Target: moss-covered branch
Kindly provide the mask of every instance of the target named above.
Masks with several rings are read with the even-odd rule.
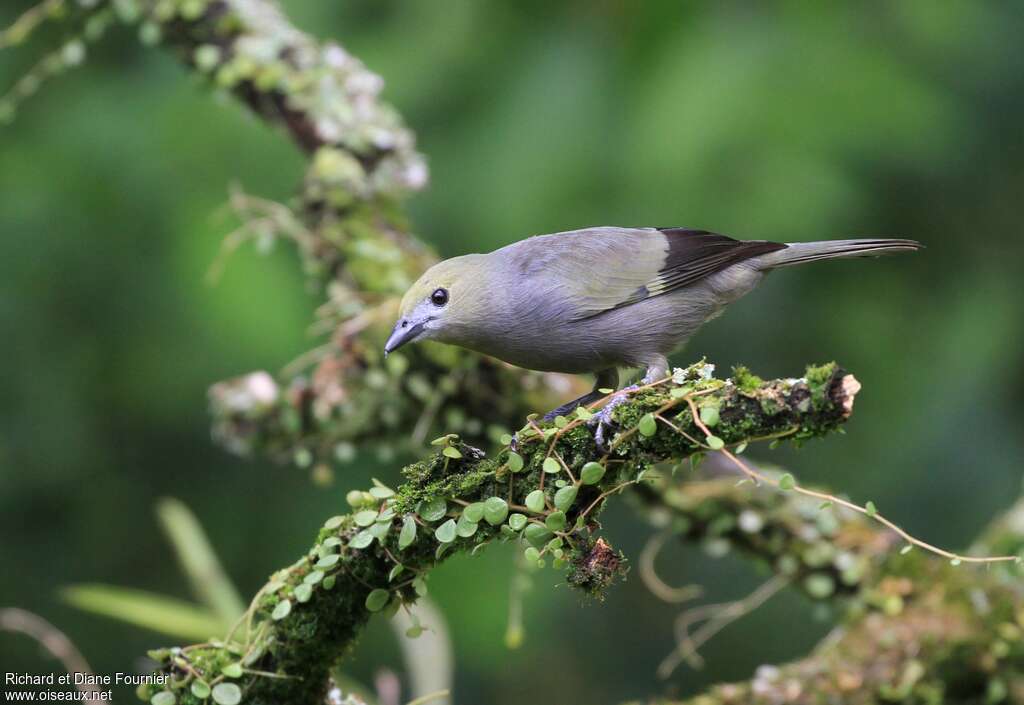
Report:
[[[263,372],[215,385],[210,394],[216,437],[236,453],[266,452],[304,464],[345,456],[349,443],[386,438],[392,448],[398,435],[420,442],[441,428],[481,440],[494,425],[518,423],[539,399],[529,391],[544,392],[543,378],[455,349],[424,345],[383,361],[382,344],[396,314],[397,297],[437,256],[410,233],[397,207],[404,196],[427,183],[427,168],[396,112],[378,97],[384,82],[334,42],[321,45],[290,25],[274,4],[257,0],[164,0],[148,11],[148,19],[189,66],[208,76],[214,85],[230,91],[264,119],[283,128],[308,154],[311,162],[293,203],[269,217],[264,207],[240,207],[242,216],[298,243],[309,276],[324,287],[329,299],[321,312],[324,326],[334,331],[331,342],[310,358],[311,366],[276,380]]]
[[[663,705],[753,705],[841,703],[845,705],[1010,703],[1024,702],[1024,586],[1020,564],[996,563],[983,570],[954,564],[941,557],[919,550],[895,550],[899,537],[863,516],[839,507],[824,507],[795,493],[722,479],[682,482],[666,478],[635,493],[656,524],[675,528],[683,541],[717,545],[717,554],[731,548],[764,563],[814,600],[830,600],[838,610],[840,625],[809,656],[789,664],[761,667],[750,681],[718,686],[685,702],[653,701]],[[1016,553],[1023,547],[1019,503],[993,522],[974,547],[974,553]]]
[[[638,487],[633,494],[643,505],[641,509],[655,525],[667,527],[683,541],[703,545],[713,556],[735,551],[791,581],[792,585],[814,600],[831,600],[852,597],[878,576],[882,559],[889,554],[899,538],[858,514],[838,507],[820,508],[820,502],[772,487],[738,483],[733,468],[732,476],[709,479],[688,475],[662,479]]]
[[[1024,702],[1024,601],[1019,591],[992,575],[962,566],[956,567],[917,551],[907,555],[892,554],[880,567],[878,581],[861,589],[851,600],[845,623],[806,658],[780,666],[762,666],[749,682],[715,686],[704,694],[673,705],[752,705],[841,703],[845,705],[878,705],[898,703],[957,705]]]
[[[293,564],[275,574],[253,602],[252,625],[240,639],[159,652],[164,670],[174,676],[172,687],[179,703],[197,702],[209,687],[242,688],[248,703],[316,703],[322,698],[329,668],[353,643],[372,612],[394,609],[423,593],[430,569],[454,553],[479,550],[495,539],[521,542],[528,559],[566,569],[569,584],[597,596],[623,571],[623,557],[597,536],[596,518],[607,499],[629,486],[641,484],[656,464],[683,459],[705,451],[707,441],[692,417],[690,401],[698,402],[706,417],[716,416],[714,444],[734,445],[771,436],[797,441],[822,436],[837,428],[850,414],[856,388],[849,375],[832,365],[809,369],[805,378],[742,384],[711,378],[703,364],[679,372],[674,378],[638,391],[614,411],[618,429],[607,454],[596,448],[586,409],[563,423],[529,426],[519,432],[517,452],[507,446],[491,457],[449,435],[437,440],[439,452],[403,470],[407,481],[394,491],[382,486],[348,495],[354,511],[327,520],[313,547]]]

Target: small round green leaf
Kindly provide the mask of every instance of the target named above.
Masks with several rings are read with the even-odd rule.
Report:
[[[377,612],[381,610],[387,605],[390,600],[391,596],[390,592],[386,590],[377,588],[371,591],[365,601],[366,608],[371,612]]]
[[[329,519],[325,522],[324,527],[328,529],[335,529],[339,527],[342,523],[344,518],[343,516],[334,516]]]
[[[535,490],[526,495],[526,508],[530,510],[539,512],[544,511],[545,498],[543,490]]]
[[[487,499],[484,503],[484,518],[490,525],[495,526],[502,524],[508,515],[508,504],[503,498],[495,496]]]
[[[404,572],[405,566],[399,563],[394,566],[389,573],[388,578],[388,582],[393,582],[395,578],[396,578]]]
[[[795,485],[795,481],[793,476],[789,473],[785,473],[779,478],[778,485],[779,489],[787,491],[794,489]]]
[[[356,534],[349,543],[350,548],[361,549],[367,548],[373,543],[374,535],[367,530],[363,530]],[[317,567],[329,567],[338,561],[336,560],[323,566],[324,561],[333,557],[328,556],[318,562]],[[333,558],[337,558],[336,554]]]
[[[531,546],[526,548],[524,552],[524,556],[526,560],[532,563],[537,561],[540,557],[540,551],[535,547]]]
[[[447,512],[447,504],[445,498],[438,497],[421,502],[416,509],[422,519],[426,521],[437,521],[443,518]]]
[[[451,543],[455,540],[457,533],[457,526],[455,520],[451,519],[448,519],[436,529],[434,534],[437,541],[443,544]]]
[[[237,678],[241,677],[243,672],[242,665],[236,662],[232,662],[222,667],[221,672],[226,676],[232,678]]]
[[[542,512],[545,507],[545,496],[542,490],[537,489],[531,492],[526,496],[525,503],[527,508],[534,512]]]
[[[528,520],[526,516],[520,513],[512,513],[508,519],[508,526],[514,531],[521,531],[526,525]]]
[[[467,520],[464,514],[459,519],[456,525],[456,531],[457,535],[464,538],[468,538],[474,535],[478,528],[478,523]]]
[[[553,457],[548,456],[543,462],[543,471],[546,473],[553,474],[558,473],[561,469],[559,462]]]
[[[377,510],[362,510],[355,514],[354,519],[356,524],[361,527],[367,527],[374,523],[378,515]]]
[[[545,520],[545,526],[552,531],[561,531],[566,527],[567,521],[566,516],[564,511],[555,511],[548,515]]]
[[[155,694],[150,700],[151,705],[175,705],[176,701],[175,695],[171,692],[165,690]]]
[[[415,540],[417,533],[417,525],[412,516],[406,516],[403,521],[403,525],[398,538],[398,549],[403,550],[412,544]]]
[[[306,583],[302,583],[294,588],[293,595],[298,603],[303,603],[307,602],[311,599],[313,588],[312,584]]]
[[[865,505],[865,512],[867,516],[872,517],[876,516],[877,512],[877,509],[875,505],[872,501],[868,501]]]
[[[509,469],[513,473],[517,473],[523,469],[524,463],[522,456],[512,450],[508,456],[506,463]]]
[[[191,693],[197,698],[201,699],[205,699],[209,697],[211,693],[210,686],[204,681],[195,678],[191,683],[190,688]]]
[[[699,413],[701,421],[708,427],[713,427],[717,425],[719,421],[719,410],[717,406],[709,405],[701,406]]]
[[[581,471],[581,483],[588,485],[598,484],[605,474],[605,467],[599,463],[592,461],[585,464]]]
[[[391,527],[391,522],[389,521],[385,523],[376,522],[367,529],[372,536],[383,543],[389,532]]]
[[[576,498],[577,494],[577,488],[572,485],[567,485],[556,492],[554,496],[553,502],[556,508],[560,510],[566,510],[572,505]]]
[[[530,543],[541,548],[546,542],[552,538],[552,533],[546,526],[534,523],[530,523],[526,528],[523,533],[524,538]]]
[[[449,458],[456,459],[462,458],[462,454],[456,447],[452,446],[447,446],[442,450],[443,455]]]
[[[212,694],[213,700],[219,705],[238,705],[241,701],[242,695],[241,690],[237,684],[223,682],[213,687]]]
[[[339,562],[340,558],[339,554],[330,554],[320,558],[314,566],[318,569],[324,569],[329,568],[335,565]],[[353,539],[353,544],[356,542]],[[359,535],[357,534],[357,539]]]
[[[653,414],[649,413],[643,416],[640,420],[638,427],[639,433],[645,437],[651,437],[655,435],[657,431],[657,423]]]
[[[290,614],[292,605],[289,599],[283,599],[275,606],[271,614],[272,619],[279,622]]]
[[[462,518],[471,523],[477,523],[483,519],[485,507],[483,502],[476,502],[467,506],[463,509]]]
[[[721,450],[725,445],[724,441],[720,438],[716,436],[712,435],[708,435],[705,440],[709,448],[713,450]]]
[[[369,492],[375,499],[381,500],[386,499],[395,495],[395,491],[390,488],[382,485],[376,485],[370,489]]]

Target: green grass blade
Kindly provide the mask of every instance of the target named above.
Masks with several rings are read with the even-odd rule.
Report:
[[[100,584],[85,584],[65,587],[60,592],[62,599],[73,606],[88,612],[112,618],[188,641],[204,641],[212,637],[223,636],[225,631],[224,623],[215,614],[192,603],[140,590]]]
[[[179,563],[199,601],[219,617],[223,624],[229,625],[238,619],[245,610],[245,606],[232,582],[228,577],[198,520],[185,504],[174,498],[163,498],[157,503],[156,512],[161,525],[173,547]]]

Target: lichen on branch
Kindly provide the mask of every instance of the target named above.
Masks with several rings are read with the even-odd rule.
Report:
[[[847,705],[883,705],[893,703],[963,705],[1024,702],[1024,600],[1019,587],[1020,572],[1009,566],[982,572],[953,564],[916,550],[908,554],[891,553],[879,564],[874,576],[848,601],[844,623],[807,656],[788,664],[761,666],[749,681],[714,686],[704,693],[684,701],[652,700],[649,705],[816,705],[825,702]],[[1012,586],[998,576],[1016,572],[1018,586]]]
[[[828,434],[847,419],[853,406],[852,377],[833,364],[808,369],[804,378],[747,383],[713,378],[702,362],[633,393],[614,413],[617,431],[607,452],[596,446],[588,408],[549,424],[532,421],[518,433],[516,450],[506,445],[490,457],[450,434],[437,439],[438,452],[404,469],[405,482],[394,490],[378,484],[364,492],[349,492],[350,513],[328,519],[310,550],[289,567],[277,572],[254,599],[246,626],[223,641],[158,652],[161,668],[173,676],[171,688],[179,703],[200,702],[192,687],[199,682],[199,693],[224,685],[244,689],[247,703],[316,703],[322,698],[330,666],[350,648],[372,613],[399,609],[425,591],[429,570],[455,553],[479,551],[495,540],[517,542],[529,561],[566,570],[568,583],[597,598],[625,570],[625,559],[598,535],[597,517],[610,497],[659,475],[657,466],[707,452],[710,443],[734,446],[769,437],[800,441]],[[702,436],[689,405],[697,401],[705,424],[714,416],[714,439]],[[153,689],[143,689],[144,698],[158,694]]]

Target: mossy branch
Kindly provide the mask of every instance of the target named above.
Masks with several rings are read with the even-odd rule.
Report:
[[[683,701],[652,700],[650,705],[817,705],[824,702],[846,705],[880,705],[898,703],[957,705],[1024,702],[1024,600],[1019,588],[1020,574],[1016,568],[996,568],[990,573],[956,567],[929,554],[914,551],[909,554],[892,553],[878,562],[875,577],[846,599],[845,622],[806,657],[790,664],[760,667],[750,681],[715,686],[703,694]],[[1017,588],[999,576],[1016,573]]]
[[[833,364],[809,369],[806,377],[744,386],[708,376],[708,365],[698,364],[662,382],[639,390],[614,411],[619,429],[607,454],[597,449],[586,409],[570,420],[553,424],[531,424],[519,432],[517,451],[506,446],[491,457],[449,435],[437,440],[440,451],[404,469],[405,483],[394,490],[379,485],[348,497],[354,512],[327,520],[312,548],[289,567],[277,572],[253,601],[247,624],[226,640],[157,653],[179,703],[200,702],[190,688],[201,681],[200,691],[220,685],[242,688],[247,703],[317,703],[322,699],[330,666],[352,646],[356,637],[373,612],[395,609],[423,594],[429,570],[458,552],[477,552],[495,539],[521,542],[529,559],[566,569],[568,583],[596,597],[624,570],[624,558],[597,535],[597,517],[608,498],[658,475],[654,466],[705,452],[705,443],[688,438],[701,433],[688,405],[692,399],[716,413],[715,434],[724,445],[736,445],[774,436],[799,441],[828,434],[849,418],[856,389],[848,375]],[[653,414],[672,419],[681,433],[649,423]]]
[[[888,703],[941,703],[945,705],[1024,702],[1024,571],[1019,563],[1008,561],[989,565],[986,570],[971,569],[939,554],[916,549],[877,521],[839,505],[822,507],[815,499],[768,485],[738,484],[721,471],[736,472],[731,462],[704,463],[701,478],[663,478],[632,493],[655,525],[673,531],[682,541],[700,544],[717,556],[733,550],[761,563],[811,599],[829,606],[838,616],[839,626],[805,658],[780,666],[761,666],[750,681],[715,686],[704,694],[682,701],[650,701],[650,705],[816,705],[825,701],[853,705],[882,705]],[[1020,501],[994,521],[972,548],[970,554],[1019,553],[1024,545],[1020,516],[1024,502]],[[672,664],[690,655],[691,645],[681,641]]]
[[[143,43],[167,47],[216,91],[231,95],[266,122],[279,128],[308,156],[308,168],[289,203],[275,203],[236,191],[230,200],[243,223],[224,243],[227,251],[247,240],[282,239],[296,244],[310,282],[327,294],[316,328],[331,333],[331,341],[305,355],[278,377],[261,371],[212,386],[210,393],[215,438],[236,454],[263,453],[304,466],[329,467],[335,459],[347,457],[352,443],[387,440],[386,448],[400,447],[395,436],[405,437],[407,447],[422,449],[422,441],[444,428],[475,440],[498,436],[537,406],[554,406],[543,377],[454,349],[422,345],[384,362],[381,347],[396,313],[397,297],[438,257],[411,233],[399,207],[404,198],[427,185],[428,169],[398,111],[381,98],[383,80],[335,42],[319,42],[295,28],[270,0],[44,0],[0,34],[0,46],[25,43],[46,19],[61,22],[72,38],[49,54],[0,101],[0,122],[13,118],[21,102],[29,98],[45,80],[87,60],[88,47],[121,23],[135,25]]]

